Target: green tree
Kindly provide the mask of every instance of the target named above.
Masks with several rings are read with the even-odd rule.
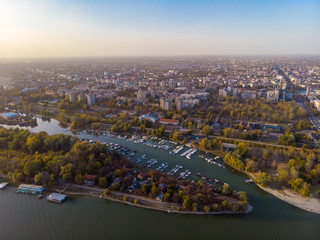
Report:
[[[270,181],[271,180],[271,176],[265,172],[262,172],[260,170],[256,176],[255,180],[257,184],[259,184],[264,187],[266,187]]]
[[[192,205],[193,211],[196,212],[198,211],[198,205],[195,201]]]
[[[34,182],[37,184],[41,184],[44,180],[44,175],[41,171],[40,173],[36,174],[34,178]]]
[[[288,175],[289,175],[287,167],[285,164],[279,164],[277,170],[278,176],[278,180],[281,182],[287,182],[288,180]]]
[[[108,196],[110,192],[111,191],[107,188],[105,188],[104,191],[104,196]]]
[[[75,180],[77,184],[82,184],[83,182],[83,178],[82,174],[78,174],[75,176]]]
[[[156,187],[155,183],[152,184],[151,193],[153,197],[154,197],[158,195],[160,191],[159,190],[157,186]]]
[[[204,206],[204,211],[208,213],[210,211],[210,207],[208,206]]]
[[[63,166],[61,166],[61,168],[60,175],[65,182],[72,182],[73,178],[74,168],[73,164],[69,163],[67,165]]]
[[[228,184],[224,184],[223,186],[222,193],[223,195],[227,195],[229,193],[230,189]]]
[[[191,206],[191,201],[189,196],[187,195],[183,197],[183,209],[189,209]]]
[[[100,186],[104,188],[107,186],[107,179],[104,177],[99,177],[98,183],[99,185]]]

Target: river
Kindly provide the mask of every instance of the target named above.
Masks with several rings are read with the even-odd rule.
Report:
[[[162,162],[169,162],[169,170],[177,164],[182,165],[194,173],[190,176],[195,179],[195,173],[199,172],[205,175],[230,184],[234,189],[246,191],[250,202],[254,209],[251,213],[242,215],[233,215],[193,216],[172,214],[135,207],[91,197],[78,197],[68,196],[68,200],[61,205],[50,203],[45,200],[38,200],[31,196],[14,193],[14,186],[0,192],[0,204],[1,208],[0,221],[0,239],[118,239],[263,239],[319,239],[320,233],[320,215],[307,212],[290,205],[263,191],[254,185],[248,185],[243,182],[247,178],[242,174],[235,172],[228,168],[221,168],[215,165],[211,165],[200,159],[196,153],[190,160],[176,155],[172,156],[165,150],[157,149],[116,138],[111,138],[104,136],[94,137],[90,135],[80,135],[79,139],[83,138],[118,143],[138,152],[137,156],[147,154],[148,158],[155,158]],[[50,134],[59,133],[71,134],[68,130],[61,127],[57,121],[53,119],[49,122],[43,121],[38,117],[38,126],[34,128],[29,128],[32,132],[46,131]]]

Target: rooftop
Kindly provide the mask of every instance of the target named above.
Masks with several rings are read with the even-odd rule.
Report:
[[[8,118],[14,118],[19,116],[19,114],[17,113],[10,112],[6,112],[1,114],[0,115],[0,116]]]

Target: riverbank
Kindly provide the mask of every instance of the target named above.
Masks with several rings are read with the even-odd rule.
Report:
[[[294,206],[309,212],[320,214],[320,200],[314,197],[307,197],[307,198],[300,195],[292,190],[284,188],[283,190],[274,189],[269,187],[264,187],[259,184],[255,184],[261,189],[271,194],[279,199],[288,203]],[[255,180],[255,176],[250,173],[242,172],[247,174],[248,176],[254,180]]]
[[[310,197],[306,198],[296,193],[289,189],[280,190],[269,188],[271,187],[262,187],[261,185],[257,184],[261,189],[288,203],[303,210],[315,213],[320,214],[320,202],[317,198],[313,197]]]
[[[136,195],[113,191],[109,191],[107,196],[104,195],[104,190],[99,188],[82,186],[82,185],[69,184],[67,188],[62,192],[65,194],[86,196],[95,197],[134,206],[152,210],[160,211],[170,213],[180,214],[197,215],[210,215],[233,214],[244,214],[249,213],[253,210],[253,206],[248,204],[246,211],[242,212],[220,211],[219,212],[189,211],[182,210],[180,204],[159,201],[145,197]],[[49,190],[59,192],[64,189],[61,187],[53,187]],[[123,200],[124,196],[127,196],[127,201]],[[134,200],[138,200],[138,203],[135,203]]]
[[[279,199],[288,203],[294,206],[309,212],[320,214],[320,200],[315,197],[304,197],[290,189],[288,189],[284,188],[283,190],[273,189],[269,187],[264,187],[259,184],[255,184],[261,189],[271,194]],[[227,165],[236,171],[240,172],[245,174],[255,181],[255,178],[254,174],[243,171],[235,168],[229,164],[225,162],[226,166]],[[197,149],[201,150],[200,148]]]

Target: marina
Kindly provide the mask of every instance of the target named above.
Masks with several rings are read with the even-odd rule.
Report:
[[[156,240],[177,238],[178,239],[200,239],[212,239],[212,236],[223,239],[231,239],[248,238],[248,231],[254,237],[264,240],[275,239],[318,239],[320,232],[318,227],[320,219],[319,215],[306,212],[278,199],[272,195],[263,191],[253,184],[246,184],[245,180],[249,177],[235,171],[231,171],[228,167],[223,168],[215,164],[211,164],[199,157],[197,153],[189,160],[179,154],[173,155],[166,151],[116,137],[109,137],[108,133],[95,136],[88,132],[78,135],[79,139],[89,139],[95,141],[117,144],[129,149],[129,154],[134,153],[130,160],[135,161],[144,154],[146,160],[151,158],[159,160],[157,164],[168,163],[167,171],[173,169],[176,165],[183,166],[181,172],[187,169],[192,172],[188,179],[197,181],[205,177],[212,185],[217,179],[221,186],[225,183],[240,191],[246,191],[248,197],[255,210],[244,216],[231,215],[211,216],[185,216],[158,212],[129,206],[119,203],[107,201],[97,198],[68,195],[68,200],[62,205],[50,204],[46,201],[39,201],[33,197],[29,197],[24,194],[15,194],[15,189],[9,187],[0,193],[0,203],[6,207],[1,210],[0,220],[6,223],[6,227],[0,229],[0,236],[4,239],[37,239],[41,238],[48,239],[103,239],[107,238],[114,239],[132,239],[132,232],[141,239],[148,239],[152,238]],[[39,132],[48,130],[51,134],[56,133],[73,134],[59,126],[59,122],[52,118],[50,123],[37,119],[38,127],[30,128],[31,131]],[[27,231],[37,224],[39,231]],[[128,231],[122,231],[122,225],[128,226]],[[199,155],[207,155],[213,157],[200,151]],[[146,165],[145,159],[141,164]],[[232,231],[229,230],[232,223]],[[199,172],[202,177],[197,176]]]

